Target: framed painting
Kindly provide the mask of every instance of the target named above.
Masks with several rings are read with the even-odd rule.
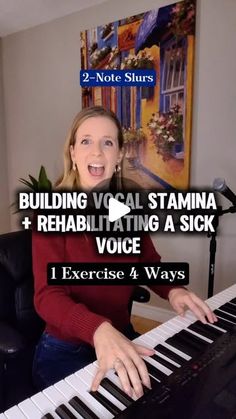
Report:
[[[90,87],[82,88],[82,106],[101,105],[114,111],[120,120],[123,127],[125,142],[124,148],[123,175],[135,181],[145,188],[170,188],[185,189],[189,187],[190,163],[193,78],[196,4],[196,0],[186,0],[94,28],[81,32],[81,69],[155,69],[157,76],[157,82],[155,87]]]

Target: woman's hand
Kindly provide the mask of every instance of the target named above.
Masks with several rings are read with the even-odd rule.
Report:
[[[149,356],[153,355],[155,351],[133,343],[112,326],[109,322],[103,322],[97,329],[94,334],[94,344],[99,366],[98,371],[92,383],[91,390],[96,391],[100,383],[108,370],[114,368],[119,376],[124,391],[132,397],[132,386],[137,397],[141,397],[143,394],[142,384],[151,389],[150,379],[144,362],[140,356]]]
[[[214,323],[217,319],[216,315],[212,312],[209,306],[194,293],[183,288],[173,288],[169,293],[168,297],[170,303],[176,312],[180,315],[184,316],[185,308],[189,308],[202,323],[207,323],[207,319],[210,323]]]

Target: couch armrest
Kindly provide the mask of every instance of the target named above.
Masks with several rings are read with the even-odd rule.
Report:
[[[4,322],[0,322],[0,355],[13,355],[21,350],[25,347],[26,343],[25,338],[16,330],[15,329]]]

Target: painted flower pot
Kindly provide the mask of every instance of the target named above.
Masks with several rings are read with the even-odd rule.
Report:
[[[174,145],[173,143],[172,156],[175,157],[177,159],[183,159],[184,157],[184,144],[182,143],[175,143]]]

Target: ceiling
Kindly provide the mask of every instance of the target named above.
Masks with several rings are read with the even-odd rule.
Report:
[[[89,7],[98,4],[102,3],[106,0],[0,0],[0,38],[19,31],[25,29],[65,16],[72,13]]]

